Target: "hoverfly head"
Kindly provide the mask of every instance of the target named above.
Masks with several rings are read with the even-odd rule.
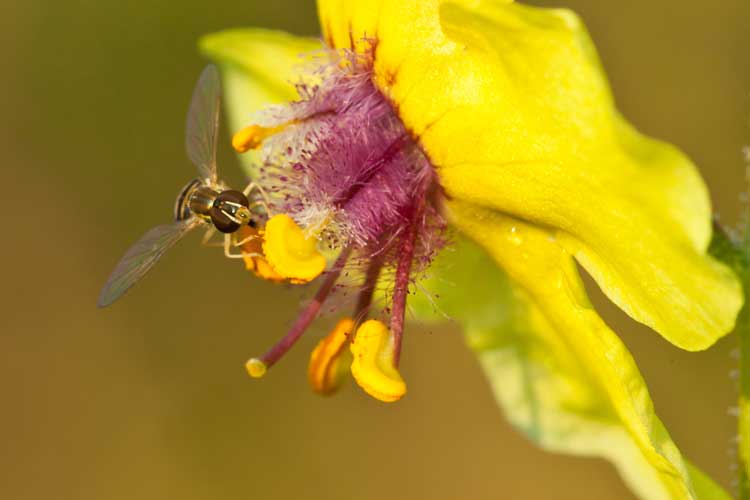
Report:
[[[249,208],[249,200],[243,193],[235,190],[225,190],[217,196],[210,210],[210,217],[213,224],[217,230],[223,233],[232,233],[238,230],[241,226],[253,224],[252,214]]]

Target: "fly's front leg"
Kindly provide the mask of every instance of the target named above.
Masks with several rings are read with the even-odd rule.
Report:
[[[247,257],[263,257],[263,255],[256,252],[250,253],[243,252],[237,253],[232,253],[231,249],[234,245],[235,248],[243,243],[233,243],[233,234],[225,234],[224,237],[224,244],[223,244],[225,256],[230,259],[241,259]]]
[[[224,253],[227,258],[232,259],[243,258],[242,254],[235,254],[231,253],[232,239],[232,234],[224,234]]]
[[[232,242],[232,246],[239,247],[253,240],[257,239],[261,239],[261,236],[257,234],[251,234],[251,235],[238,241],[234,241]]]
[[[211,242],[211,240],[216,233],[216,230],[213,226],[207,230],[203,237],[201,241],[201,245],[209,247],[221,247],[223,243],[215,242]]]
[[[251,203],[251,207],[259,205],[263,207],[268,217],[271,217],[272,215],[270,208],[270,201],[266,192],[260,185],[253,181],[249,183],[243,191],[243,194],[248,197],[253,190],[254,189],[258,191],[261,195],[262,201],[258,201]]]
[[[249,196],[253,189],[259,186],[253,181],[251,181],[244,189],[243,191],[242,191],[245,196]]]

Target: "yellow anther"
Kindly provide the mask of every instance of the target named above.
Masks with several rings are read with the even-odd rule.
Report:
[[[320,394],[332,394],[339,386],[351,360],[351,355],[345,347],[354,330],[354,321],[350,318],[346,318],[339,321],[331,333],[319,342],[311,354],[308,370],[308,380],[313,390]]]
[[[232,145],[235,150],[240,153],[244,153],[252,149],[256,149],[262,144],[264,140],[280,131],[284,127],[263,127],[259,125],[250,125],[235,133],[232,139]]]
[[[253,378],[260,378],[264,376],[267,371],[267,367],[265,363],[261,360],[256,358],[251,358],[246,362],[245,367],[248,374]]]
[[[279,214],[274,216],[266,223],[263,244],[263,253],[271,267],[280,275],[294,283],[306,283],[318,277],[326,268],[326,261],[322,254],[317,250],[317,239],[313,237],[307,237],[302,230],[291,217],[285,214]]]
[[[384,402],[393,402],[398,400],[406,394],[406,385],[393,361],[394,349],[393,337],[388,329],[382,322],[375,320],[369,320],[359,327],[350,348],[354,357],[351,367],[351,372],[360,387],[373,397]]]
[[[256,229],[247,226],[243,226],[238,233],[239,240],[245,242],[239,247],[243,255],[243,259],[245,263],[246,269],[254,273],[257,277],[274,282],[280,282],[285,281],[285,278],[275,271],[271,265],[261,256],[263,251],[262,246],[263,239],[261,233]]]

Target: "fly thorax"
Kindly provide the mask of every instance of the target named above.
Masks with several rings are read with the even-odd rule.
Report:
[[[210,219],[210,212],[216,199],[219,194],[216,190],[204,185],[201,185],[194,190],[190,195],[188,201],[189,210],[195,215],[206,219]]]

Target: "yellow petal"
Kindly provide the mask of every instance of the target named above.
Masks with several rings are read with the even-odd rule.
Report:
[[[204,36],[200,41],[200,50],[210,59],[217,64],[221,71],[225,106],[229,119],[230,132],[235,133],[254,122],[255,114],[270,105],[292,101],[299,98],[293,84],[298,81],[299,67],[307,61],[311,51],[319,50],[322,46],[319,39],[298,37],[277,31],[258,29],[232,29]],[[257,165],[255,152],[251,152],[239,157],[248,173],[252,173]]]
[[[440,297],[433,302],[465,328],[470,346],[476,350],[499,403],[511,422],[542,447],[551,451],[606,458],[615,465],[625,481],[640,498],[651,500],[709,500],[729,498],[712,481],[687,464],[656,414],[645,383],[632,357],[618,337],[609,329],[589,303],[571,255],[553,240],[546,231],[486,209],[452,202],[451,211],[461,230],[488,252],[459,238],[455,250],[442,253],[431,270],[433,277],[422,285]],[[425,300],[423,305],[410,301],[418,313],[431,303]]]
[[[739,284],[727,268],[704,254],[710,238],[711,210],[707,191],[694,165],[676,148],[640,135],[618,114],[594,48],[582,23],[572,12],[485,0],[372,0],[366,1],[322,0],[319,9],[326,40],[341,48],[365,37],[375,41],[375,81],[396,108],[406,127],[414,133],[436,168],[444,188],[451,197],[482,205],[539,225],[556,229],[551,233],[587,270],[612,300],[635,319],[650,326],[679,347],[691,350],[705,349],[732,328],[742,302]]]

